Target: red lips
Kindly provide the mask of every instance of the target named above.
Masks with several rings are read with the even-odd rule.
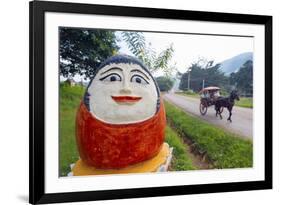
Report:
[[[130,96],[111,96],[113,100],[114,100],[118,103],[134,103],[142,99],[142,97]]]

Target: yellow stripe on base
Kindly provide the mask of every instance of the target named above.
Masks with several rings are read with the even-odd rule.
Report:
[[[129,173],[139,173],[152,172],[156,172],[158,168],[166,162],[167,158],[169,155],[169,145],[166,143],[164,143],[159,153],[154,157],[153,158],[143,162],[120,169],[98,169],[92,166],[89,166],[80,159],[76,162],[72,170],[73,174],[73,176],[94,175],[116,174]]]

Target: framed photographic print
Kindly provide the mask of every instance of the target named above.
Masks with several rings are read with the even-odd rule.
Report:
[[[30,203],[48,203],[98,200],[236,191],[264,189],[272,189],[272,17],[270,16],[159,9],[70,3],[32,1],[30,5]]]

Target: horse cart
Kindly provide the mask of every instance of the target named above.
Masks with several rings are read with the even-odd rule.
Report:
[[[200,104],[199,108],[201,115],[205,115],[207,113],[208,107],[214,105],[217,99],[220,98],[220,92],[219,94],[220,88],[218,87],[210,86],[212,87],[207,87],[203,89],[199,92],[200,96]],[[221,113],[223,112],[223,107],[220,107],[222,108],[218,111]]]

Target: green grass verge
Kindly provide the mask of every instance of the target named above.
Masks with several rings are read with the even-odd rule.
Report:
[[[240,97],[240,100],[239,101],[235,101],[235,106],[243,107],[248,108],[253,108],[253,98]]]
[[[71,87],[64,85],[60,85],[60,124],[59,150],[60,172],[60,176],[66,176],[70,171],[70,165],[78,160],[79,156],[76,145],[75,134],[75,118],[77,109],[84,93],[85,88],[78,86]],[[167,127],[166,130],[166,140],[170,146],[174,148],[173,155],[174,153],[174,158],[172,162],[172,170],[176,171],[185,170],[190,170],[195,169],[192,165],[192,163],[188,155],[186,146],[182,143],[180,138],[171,128]]]
[[[190,97],[200,99],[200,95],[197,93],[193,93],[185,91],[181,92],[174,92],[177,94]]]
[[[76,112],[84,92],[84,88],[80,86],[75,86],[73,87],[61,85],[60,88],[60,122],[59,126],[60,126],[59,148],[60,172],[60,176],[66,176],[69,171],[70,173],[70,164],[76,162],[79,157],[76,145],[75,134],[75,122]]]
[[[182,133],[187,136],[192,140],[197,143],[198,148],[203,151],[207,151],[207,153],[210,158],[214,163],[215,168],[233,168],[252,167],[253,161],[253,146],[252,141],[243,139],[238,137],[233,134],[226,131],[187,114],[180,109],[169,103],[165,101],[166,114],[169,121],[176,127],[178,132]]]
[[[188,147],[182,141],[182,140],[174,130],[168,126],[166,126],[165,133],[165,141],[170,145],[168,146],[173,147],[173,158],[171,166],[172,171],[176,171],[193,170],[197,168],[193,166],[192,161],[189,157],[188,152]]]

